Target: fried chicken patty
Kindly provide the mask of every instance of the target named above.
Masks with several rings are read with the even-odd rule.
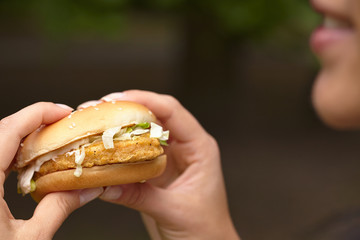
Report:
[[[163,153],[164,151],[160,144],[159,140],[154,138],[150,138],[148,133],[137,137],[132,140],[114,141],[114,148],[109,149],[105,149],[102,141],[94,143],[84,148],[85,154],[84,162],[80,165],[85,168],[89,168],[95,166],[100,166],[109,164],[124,163],[130,163],[154,159]],[[53,172],[71,169],[76,169],[75,157],[74,154],[70,155],[66,153],[57,157],[53,160],[46,161],[40,168],[40,170],[34,174],[34,180],[35,180],[42,176]]]

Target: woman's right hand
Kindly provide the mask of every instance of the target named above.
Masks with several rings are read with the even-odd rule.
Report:
[[[5,193],[4,188],[4,183],[8,174],[12,168],[13,160],[15,156],[22,139],[42,125],[46,124],[50,124],[57,121],[71,113],[72,109],[62,104],[57,104],[41,102],[31,105],[5,118],[0,121],[0,239],[13,240],[13,239],[44,240],[52,239],[55,233],[68,216],[76,209],[84,205],[98,196],[103,192],[103,188],[77,190],[62,192],[50,193],[43,198],[37,206],[32,217],[29,220],[15,219],[10,210],[4,198]]]
[[[219,148],[214,138],[209,135],[192,115],[173,97],[145,91],[132,90],[120,93],[114,93],[103,97],[102,101],[124,100],[137,102],[146,106],[155,114],[165,129],[170,129],[170,145],[165,149],[168,160],[168,165],[162,176],[142,184],[138,183],[108,187],[100,198],[106,201],[126,206],[137,210],[141,212],[152,239],[239,239],[230,217],[221,167]]]

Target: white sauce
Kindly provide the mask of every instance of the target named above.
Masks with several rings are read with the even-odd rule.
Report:
[[[58,156],[67,153],[72,154],[70,151],[73,149],[78,149],[80,145],[84,144],[89,143],[89,139],[85,138],[69,144],[61,148],[43,155],[41,156],[35,161],[26,168],[26,170],[19,172],[18,179],[20,188],[21,188],[22,193],[26,194],[30,192],[31,187],[30,183],[35,171],[39,171],[42,164],[47,161],[54,159]]]
[[[82,173],[82,168],[81,164],[83,163],[85,156],[85,152],[84,147],[84,146],[80,148],[82,149],[79,149],[75,150],[75,157],[76,169],[74,173],[74,174],[76,177],[80,177]]]

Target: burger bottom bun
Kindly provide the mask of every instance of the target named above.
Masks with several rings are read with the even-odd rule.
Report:
[[[34,200],[38,202],[47,194],[51,192],[65,191],[70,190],[101,187],[115,185],[134,183],[150,179],[161,175],[165,169],[166,165],[166,155],[162,155],[154,159],[133,163],[124,163],[99,166],[88,168],[83,168],[82,175],[79,177],[75,177],[74,174],[75,169],[55,172],[42,176],[36,180],[36,190],[30,194]]]

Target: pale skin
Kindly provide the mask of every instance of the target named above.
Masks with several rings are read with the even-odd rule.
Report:
[[[360,1],[356,0],[314,0],[310,2],[321,15],[330,16],[337,21],[340,20],[344,26],[339,26],[331,30],[325,26],[320,34],[313,34],[311,43],[312,47],[322,66],[321,70],[315,82],[313,89],[313,103],[316,110],[325,123],[333,127],[341,129],[358,129],[360,126]]]
[[[161,123],[171,132],[172,140],[166,152],[169,156],[169,166],[164,176],[153,182],[144,185],[138,184],[108,188],[101,197],[104,200],[130,207],[140,211],[150,234],[153,239],[239,239],[232,222],[228,210],[218,148],[214,139],[206,133],[199,123],[172,97],[141,91],[128,91],[121,93],[114,93],[104,97],[102,101],[121,100],[135,101],[146,105],[158,116]],[[323,65],[313,87],[313,104],[318,114],[325,123],[332,127],[342,129],[360,129],[360,0],[313,0],[313,5],[321,14],[329,15],[336,20],[341,20],[342,24],[337,24],[336,28],[330,31],[325,27],[322,36],[313,36],[312,44],[314,51]]]
[[[121,93],[114,93],[104,97],[100,101],[124,100],[137,102],[146,106],[156,115],[161,125],[170,131],[171,138],[165,151],[168,159],[168,164],[164,174],[160,177],[143,184],[139,183],[119,186],[108,187],[100,198],[104,200],[123,205],[137,210],[141,212],[146,226],[152,239],[239,239],[231,219],[228,207],[218,146],[214,138],[207,133],[193,116],[173,97],[145,91],[134,90]],[[81,105],[80,108],[96,103],[92,101]]]
[[[36,129],[43,124],[49,124],[58,120],[68,115],[72,109],[64,105],[58,105],[51,103],[42,102],[31,105],[10,116],[5,118],[0,121],[0,154],[1,158],[0,163],[0,235],[0,239],[15,240],[15,239],[44,240],[52,239],[55,233],[71,212],[95,198],[99,196],[103,191],[103,189],[91,189],[66,192],[52,193],[47,195],[37,206],[32,217],[28,220],[15,219],[11,213],[4,198],[4,183],[8,174],[10,173],[12,162],[22,139],[24,137]]]
[[[144,91],[133,90],[120,93],[114,93],[104,97],[98,101],[126,100],[138,102],[147,106],[158,118],[165,129],[169,129],[171,134],[170,146],[166,148],[168,163],[166,171],[161,177],[143,184],[133,184],[109,187],[101,196],[103,200],[133,208],[141,212],[146,226],[152,239],[239,239],[232,222],[227,203],[219,151],[216,141],[208,134],[191,114],[173,97]],[[316,110],[325,123],[335,128],[348,129],[360,129],[360,0],[313,0],[313,5],[321,14],[328,15],[347,23],[345,27],[340,27],[334,32],[325,32],[325,41],[314,38],[313,49],[323,66],[313,86],[313,102]],[[36,208],[33,218],[27,221],[14,219],[3,198],[0,203],[0,232],[7,239],[38,239],[50,239],[67,216],[75,209],[84,203],[80,203],[79,191],[66,193],[53,193],[46,196]],[[39,112],[34,116],[25,109],[0,123],[0,142],[2,159],[0,163],[0,180],[3,184],[10,165],[22,137],[42,124],[50,123],[65,116],[70,112],[53,106],[29,106]],[[38,227],[46,221],[49,226],[45,230]],[[45,210],[50,207],[54,209],[50,214]],[[2,186],[0,191],[2,198],[5,192]],[[82,107],[95,102],[86,102]],[[32,119],[28,121],[23,122],[23,119]],[[93,193],[92,198],[98,196]]]

